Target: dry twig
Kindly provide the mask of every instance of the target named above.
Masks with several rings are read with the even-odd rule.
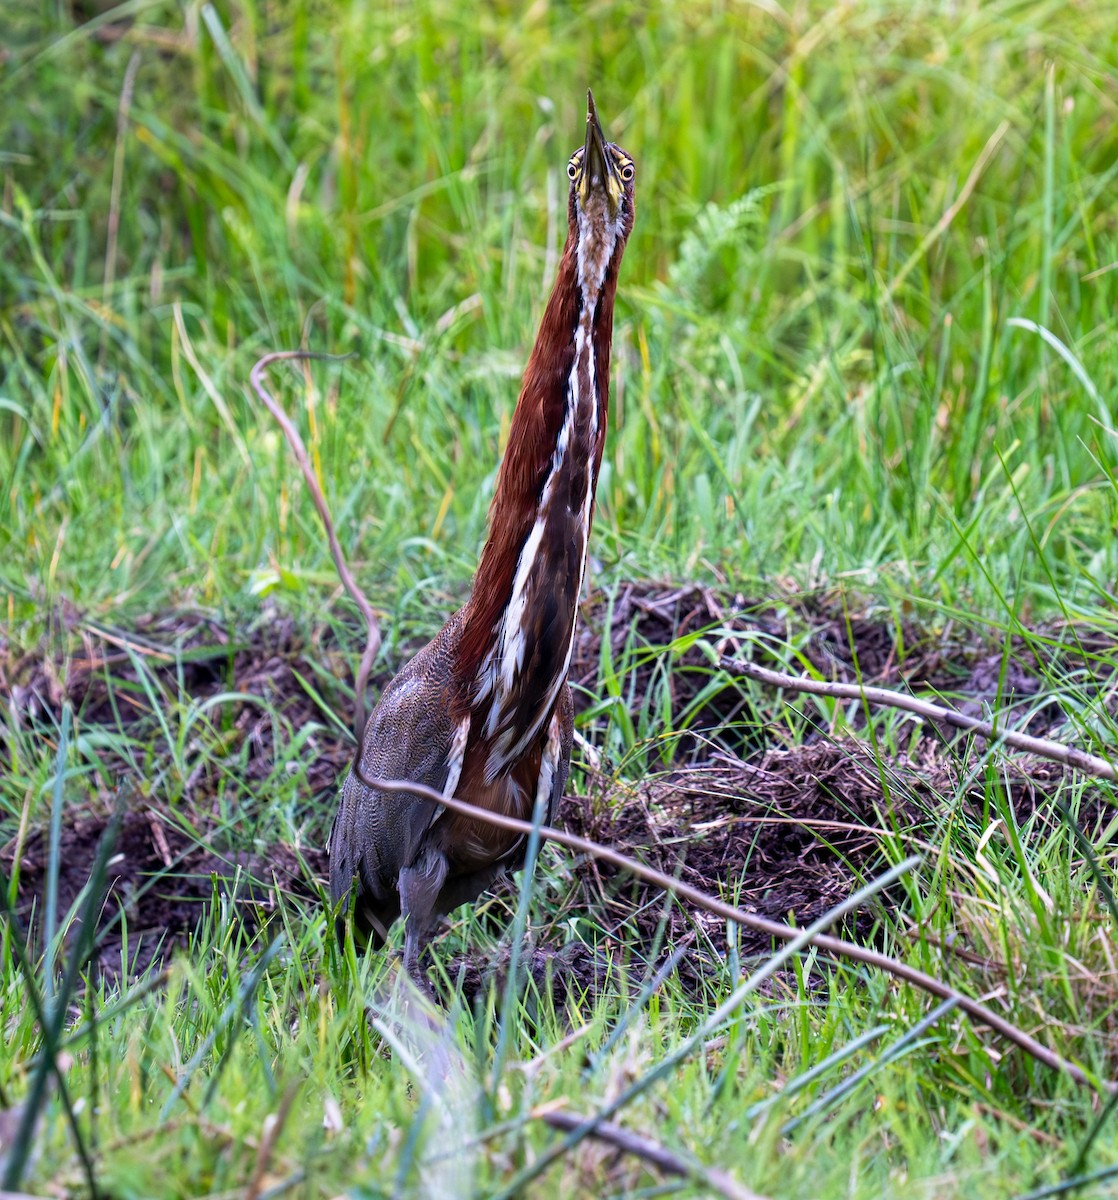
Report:
[[[647,1136],[632,1132],[610,1121],[600,1121],[595,1123],[591,1132],[592,1136],[624,1152],[632,1154],[651,1164],[664,1173],[690,1179],[711,1189],[728,1200],[765,1200],[765,1198],[741,1186],[725,1171],[686,1160]],[[567,1133],[580,1129],[590,1118],[564,1110],[546,1109],[535,1114],[548,1125]]]
[[[365,722],[365,695],[369,676],[381,643],[379,624],[370,603],[351,573],[337,537],[332,518],[301,436],[283,409],[263,385],[263,374],[271,364],[278,361],[309,360],[341,361],[352,356],[339,356],[302,350],[270,352],[256,362],[250,374],[250,381],[257,394],[279,425],[297,461],[327,535],[332,557],[341,580],[363,616],[367,629],[367,642],[355,679],[355,737],[360,748]]]
[[[1099,778],[1118,782],[1118,772],[1113,764],[1102,758],[1050,739],[1036,737],[1000,727],[944,707],[886,688],[829,682],[805,676],[794,676],[771,670],[723,655],[719,661],[721,668],[732,674],[747,677],[777,688],[833,698],[855,700],[909,711],[929,720],[939,721],[957,728],[968,730],[992,741],[1000,741],[1013,748],[1047,758]]]

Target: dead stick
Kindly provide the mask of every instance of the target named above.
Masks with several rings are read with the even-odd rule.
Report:
[[[688,1161],[645,1135],[634,1133],[610,1121],[599,1121],[594,1126],[590,1135],[649,1163],[664,1173],[690,1179],[711,1189],[728,1200],[765,1200],[765,1198],[743,1187],[724,1171]],[[563,1110],[546,1110],[535,1114],[549,1126],[568,1133],[582,1128],[590,1118]]]
[[[792,676],[722,655],[719,665],[729,673],[753,679],[776,688],[834,698],[855,700],[910,711],[930,720],[941,721],[954,727],[971,731],[993,741],[1000,741],[1014,748],[1050,759],[1093,776],[1118,782],[1118,773],[1113,764],[1102,758],[1050,739],[1035,737],[1004,728],[996,728],[993,724],[923,700],[889,689],[823,681],[804,676]]]
[[[820,933],[810,940],[818,949],[837,958],[845,958],[876,968],[942,999],[954,998],[958,1007],[1052,1069],[1064,1072],[1077,1083],[1096,1089],[1097,1085],[1081,1067],[1067,1060],[989,1008],[930,975],[869,948]],[[803,936],[803,930],[747,912],[606,846],[543,824],[537,830],[539,837],[616,866],[715,915],[784,942]],[[530,822],[499,814],[445,795],[419,783],[371,778],[364,774],[357,754],[351,769],[368,789],[414,795],[496,827],[527,835],[535,828]],[[1108,1082],[1101,1085],[1105,1091],[1113,1091],[1117,1085]]]
[[[277,1111],[265,1120],[257,1150],[253,1173],[245,1192],[245,1200],[258,1200],[264,1189],[264,1185],[276,1145],[286,1121],[299,1086],[297,1081],[287,1087],[282,1097]]]
[[[343,361],[353,355],[340,356],[302,350],[272,352],[259,359],[251,370],[250,381],[257,394],[279,425],[297,461],[327,535],[332,557],[341,580],[362,614],[367,626],[367,643],[355,678],[355,735],[360,748],[365,724],[365,694],[373,663],[381,645],[379,624],[369,601],[358,585],[348,566],[336,534],[331,515],[301,436],[281,406],[270,394],[262,381],[264,373],[271,364],[278,361],[307,360]]]

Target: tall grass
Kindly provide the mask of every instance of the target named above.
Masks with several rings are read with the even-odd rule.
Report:
[[[521,21],[448,5],[274,7],[135,3],[62,33],[45,15],[9,7],[4,111],[2,495],[6,574],[84,605],[141,608],[188,593],[203,603],[249,605],[262,577],[311,601],[333,580],[313,515],[272,428],[246,397],[247,366],[262,350],[300,343],[362,353],[361,364],[288,386],[352,552],[389,604],[434,581],[461,595],[479,541],[501,439],[565,227],[561,168],[592,81],[612,130],[639,159],[639,216],[620,295],[613,435],[606,463],[595,552],[607,571],[721,572],[752,587],[852,580],[949,604],[998,609],[1011,590],[1030,611],[1052,611],[1052,575],[1066,603],[1094,603],[1115,579],[1115,441],[1105,399],[1113,389],[1115,143],[1107,75],[1113,23],[1097,6],[1029,3],[805,6],[653,8],[634,15],[606,5],[584,16],[540,7]]]

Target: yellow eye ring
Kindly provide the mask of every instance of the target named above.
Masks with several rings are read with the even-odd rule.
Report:
[[[573,181],[577,178],[578,172],[578,167],[575,161],[573,160],[568,163],[567,172],[568,178]]]
[[[632,164],[626,164],[621,168],[620,173],[621,178],[625,183],[632,181],[634,177],[634,168]]]

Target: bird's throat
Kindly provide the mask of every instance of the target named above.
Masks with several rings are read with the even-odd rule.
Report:
[[[511,765],[539,738],[555,706],[569,669],[608,409],[608,379],[616,264],[600,257],[602,247],[583,243],[585,254],[568,244],[519,398],[491,512],[491,527],[465,617],[463,673],[472,672],[470,702],[478,735],[485,744],[485,776],[490,780]],[[484,647],[471,663],[479,641]]]
[[[553,709],[569,669],[597,481],[599,409],[592,317],[582,312],[576,333],[574,358],[568,378],[562,423],[559,428],[531,527],[519,553],[509,600],[498,619],[493,648],[481,665],[476,686],[479,703],[487,706],[483,728],[489,751],[485,775],[490,778],[519,757],[538,736]]]

